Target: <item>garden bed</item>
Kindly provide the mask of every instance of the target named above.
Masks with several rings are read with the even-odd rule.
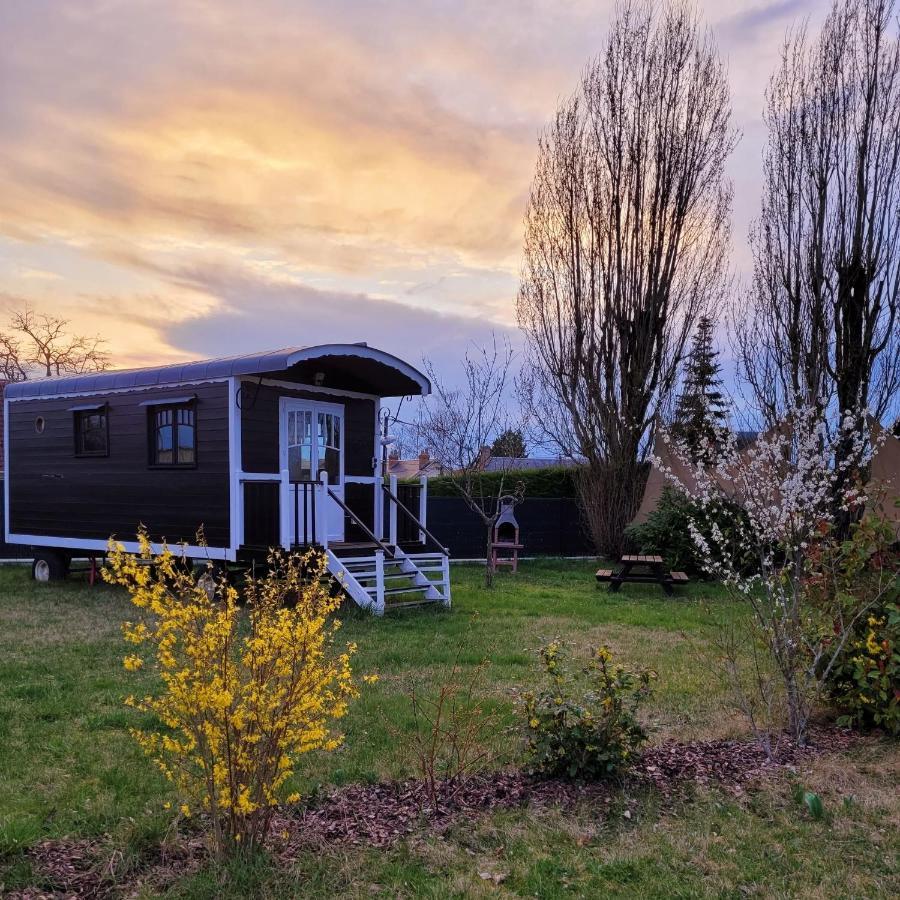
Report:
[[[290,866],[302,852],[344,845],[383,849],[418,835],[442,833],[463,818],[469,820],[496,810],[523,807],[539,810],[589,807],[596,818],[608,817],[613,809],[628,818],[635,797],[649,790],[664,807],[685,796],[685,789],[716,787],[738,795],[762,779],[799,766],[822,754],[846,752],[859,738],[844,730],[818,729],[804,749],[793,746],[787,738],[780,742],[774,759],[768,759],[757,743],[750,741],[669,742],[647,750],[622,782],[583,783],[534,777],[519,769],[474,776],[462,784],[440,783],[437,807],[428,806],[423,783],[415,780],[369,785],[352,785],[334,789],[302,806],[281,808],[273,820],[272,854],[281,865]],[[151,849],[121,872],[123,858],[112,850],[107,841],[76,840],[44,841],[28,852],[41,887],[11,892],[10,900],[30,900],[55,896],[97,898],[128,895],[147,888],[158,890],[197,870],[207,861],[208,851],[202,835],[195,830],[182,833]]]

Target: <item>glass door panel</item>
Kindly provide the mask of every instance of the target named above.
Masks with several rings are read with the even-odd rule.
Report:
[[[303,409],[290,409],[287,415],[287,447],[289,478],[291,482],[308,481],[312,479],[313,465],[312,420],[312,411]]]

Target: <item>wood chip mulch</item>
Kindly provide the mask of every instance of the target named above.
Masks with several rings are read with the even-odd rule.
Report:
[[[440,833],[457,821],[498,809],[528,806],[535,808],[570,808],[576,804],[591,803],[604,806],[628,798],[628,788],[653,787],[666,803],[687,786],[716,784],[739,795],[750,783],[824,753],[847,751],[857,739],[851,732],[832,729],[814,732],[805,749],[781,740],[771,761],[754,741],[667,742],[647,749],[633,768],[625,784],[573,782],[538,778],[518,770],[496,772],[470,778],[462,785],[441,784],[437,804],[430,807],[419,781],[347,786],[333,789],[301,806],[281,809],[273,818],[272,851],[286,864],[305,850],[341,846],[387,847],[417,832]],[[188,836],[157,851],[138,866],[121,871],[105,842],[84,840],[44,841],[27,852],[41,885],[5,895],[16,900],[49,900],[59,898],[92,898],[96,900],[133,895],[142,885],[162,886],[199,868],[206,856],[202,838]]]

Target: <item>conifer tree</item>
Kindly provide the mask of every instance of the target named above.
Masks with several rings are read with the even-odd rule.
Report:
[[[522,430],[518,429],[508,428],[501,433],[494,441],[491,448],[491,457],[516,458],[523,458],[527,457],[527,450]]]
[[[722,431],[727,427],[727,404],[721,389],[722,383],[720,376],[721,366],[718,360],[718,353],[713,346],[715,324],[710,317],[704,316],[699,319],[688,358],[685,364],[683,390],[678,399],[670,433],[689,448],[696,455],[700,455],[701,439],[706,438],[714,445]]]

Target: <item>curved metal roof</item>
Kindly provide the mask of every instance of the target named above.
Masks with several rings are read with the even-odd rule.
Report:
[[[181,383],[246,375],[273,376],[290,374],[292,367],[298,373],[307,364],[329,360],[351,366],[358,360],[360,364],[354,377],[364,380],[375,372],[390,378],[378,378],[379,387],[366,391],[381,396],[395,396],[430,393],[431,384],[426,376],[407,363],[392,355],[363,344],[328,344],[319,346],[285,348],[253,354],[144,368],[69,375],[9,383],[4,392],[9,399],[29,398],[177,385]]]

